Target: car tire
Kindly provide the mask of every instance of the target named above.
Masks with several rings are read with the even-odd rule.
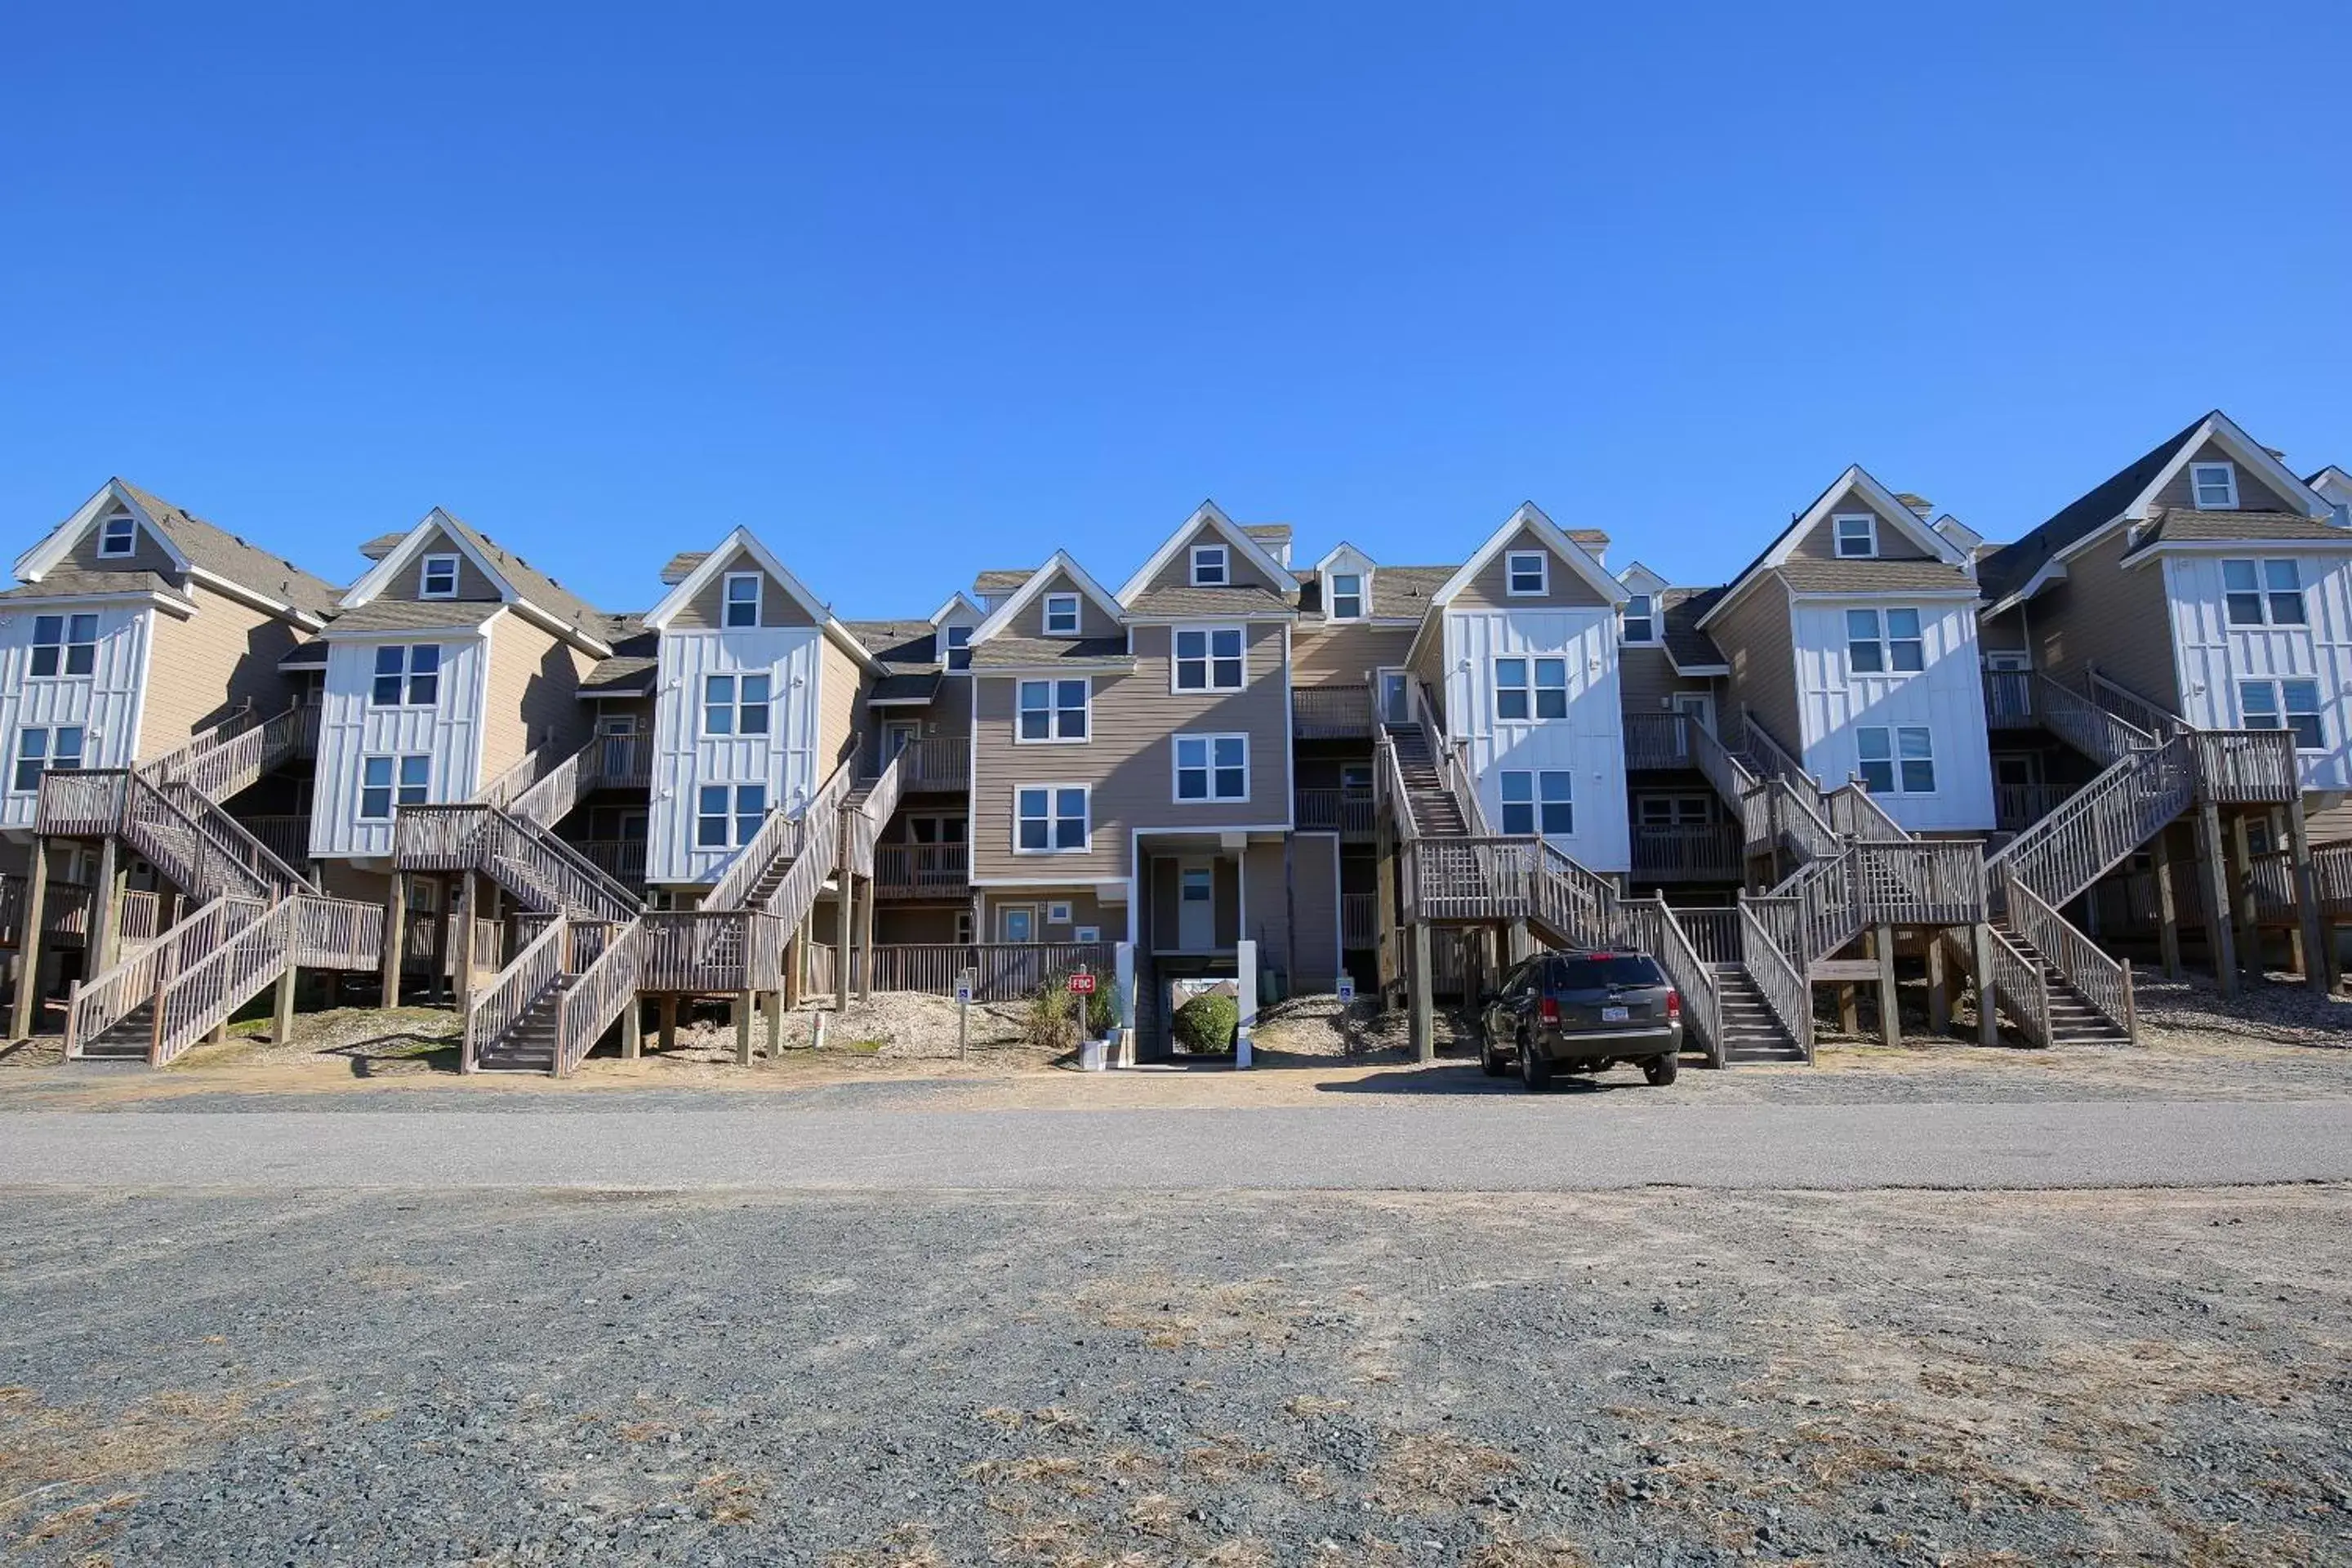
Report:
[[[1549,1087],[1552,1073],[1552,1063],[1532,1048],[1527,1041],[1521,1040],[1518,1051],[1520,1075],[1524,1087],[1530,1092],[1541,1092]]]
[[[1481,1045],[1480,1065],[1485,1075],[1491,1078],[1501,1078],[1509,1071],[1509,1063],[1495,1050],[1492,1041],[1488,1040]]]
[[[1678,1073],[1678,1057],[1670,1054],[1652,1058],[1643,1064],[1643,1071],[1647,1081],[1651,1086],[1664,1087],[1675,1082]]]

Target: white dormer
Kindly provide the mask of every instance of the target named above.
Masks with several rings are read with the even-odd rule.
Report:
[[[1324,621],[1335,624],[1367,621],[1372,616],[1375,563],[1365,553],[1343,541],[1316,564]]]
[[[1619,615],[1621,646],[1631,647],[1664,646],[1664,593],[1669,585],[1666,580],[1637,561],[1619,574],[1618,580],[1629,595]]]

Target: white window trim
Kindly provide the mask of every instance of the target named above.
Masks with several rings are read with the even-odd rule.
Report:
[[[1213,626],[1181,625],[1170,627],[1169,644],[1169,689],[1171,695],[1195,696],[1247,690],[1250,680],[1248,669],[1250,652],[1248,631],[1245,626]],[[1198,633],[1203,637],[1205,686],[1186,689],[1179,684],[1179,639],[1184,633]],[[1230,631],[1240,640],[1240,679],[1234,686],[1221,686],[1216,683],[1215,669],[1217,659],[1214,650],[1216,635]]]
[[[1531,796],[1527,803],[1531,809],[1534,835],[1539,837],[1572,837],[1576,836],[1575,817],[1576,805],[1573,768],[1560,766],[1533,766],[1496,770],[1496,820],[1499,826],[1507,805],[1503,795],[1504,780],[1514,775],[1526,776]],[[1542,794],[1541,777],[1546,773],[1559,774],[1569,779],[1569,795],[1565,800],[1548,803],[1565,805],[1570,808],[1570,826],[1565,834],[1548,834],[1543,829],[1543,807],[1547,803]]]
[[[1368,571],[1342,573],[1335,570],[1324,573],[1323,593],[1324,616],[1327,621],[1343,624],[1352,624],[1369,619],[1370,616],[1372,574]],[[1350,616],[1338,614],[1336,582],[1342,575],[1354,575],[1359,582],[1358,612]]]
[[[1659,647],[1663,642],[1662,606],[1660,596],[1654,593],[1630,595],[1627,605],[1620,613],[1621,643],[1630,647]],[[1626,622],[1633,618],[1630,606],[1633,598],[1648,599],[1650,607],[1646,616],[1641,617],[1649,621],[1650,634],[1647,637],[1634,638],[1625,631]]]
[[[1184,806],[1248,805],[1253,797],[1255,782],[1250,736],[1245,732],[1179,731],[1171,735],[1171,804]],[[1197,799],[1182,799],[1178,793],[1181,771],[1181,742],[1194,740],[1207,743],[1207,784],[1211,793]],[[1215,794],[1215,742],[1229,740],[1241,742],[1244,792],[1238,796],[1221,796]]]
[[[968,908],[954,910],[953,939],[957,946],[972,946],[973,927],[971,910]]]
[[[695,696],[696,733],[698,739],[721,742],[749,741],[761,743],[772,742],[776,734],[777,682],[773,670],[763,669],[703,671]],[[746,734],[742,728],[742,716],[746,704],[743,694],[743,681],[747,678],[768,679],[769,695],[761,705],[768,709],[768,729],[763,731]],[[732,716],[730,731],[722,733],[708,729],[708,717],[712,704],[709,698],[709,683],[715,679],[732,679],[734,694],[728,706]]]
[[[1079,781],[1058,782],[1024,782],[1012,786],[1013,796],[1010,837],[1012,855],[1026,857],[1039,857],[1091,853],[1092,824],[1091,784]],[[1086,798],[1086,843],[1074,847],[1058,847],[1053,844],[1055,815],[1059,791],[1079,790]],[[1047,796],[1047,845],[1040,848],[1024,848],[1020,843],[1020,797],[1024,791],[1045,790]]]
[[[971,637],[974,628],[968,626],[954,626],[945,628],[942,637],[943,664],[950,672],[968,672],[971,667]],[[956,633],[961,633],[965,641],[959,647],[953,640]]]
[[[98,555],[101,558],[121,559],[136,555],[139,529],[136,519],[127,514],[107,518],[100,522]],[[126,525],[122,547],[117,550],[110,547],[110,532],[117,522]]]
[[[1092,677],[1024,677],[1014,682],[1014,700],[1012,723],[1013,743],[1024,746],[1080,745],[1090,743],[1094,736],[1095,722],[1092,709]],[[1055,732],[1059,727],[1058,685],[1065,680],[1082,680],[1086,688],[1086,735],[1066,738]],[[1030,685],[1042,685],[1047,688],[1049,701],[1045,710],[1048,715],[1049,733],[1045,737],[1028,738],[1022,735],[1022,690]]]
[[[757,837],[776,805],[774,794],[761,780],[732,781],[699,780],[693,784],[694,796],[690,804],[688,834],[691,852],[707,855],[739,849]],[[728,825],[728,841],[720,845],[705,845],[699,842],[699,824],[709,814],[701,810],[700,794],[703,789],[721,789],[726,791],[725,809],[721,815]],[[748,787],[763,790],[761,807],[748,837],[741,837],[743,814],[740,808],[740,792]]]
[[[764,617],[764,587],[763,574],[757,572],[730,572],[722,576],[720,629],[755,629],[762,624]],[[752,619],[750,626],[734,626],[729,621],[732,584],[740,580],[751,580],[755,587],[750,603],[752,607]]]
[[[1034,903],[1022,902],[997,905],[996,934],[998,942],[1004,945],[1038,945],[1043,923],[1039,917],[1038,906]],[[1006,934],[1007,917],[1015,912],[1025,912],[1029,917],[1031,934],[1025,944]]]
[[[1224,543],[1192,545],[1188,553],[1189,579],[1191,585],[1220,587],[1233,585],[1232,549]],[[1219,574],[1213,582],[1204,582],[1201,573],[1202,562],[1208,555],[1213,555],[1220,561]]]
[[[2336,749],[2329,742],[2327,717],[2330,705],[2325,688],[2326,682],[2316,676],[2290,675],[2239,678],[2232,683],[2240,729],[2252,729],[2243,698],[2244,689],[2250,686],[2268,687],[2275,705],[2272,711],[2278,728],[2293,734],[2292,711],[2284,701],[2284,687],[2290,683],[2312,684],[2315,688],[2316,706],[2309,711],[2319,720],[2322,743],[2316,747],[2305,747],[2298,742],[2294,748],[2297,755],[2326,755]]]
[[[2305,582],[2299,557],[2272,556],[2256,558],[2231,557],[2221,560],[2221,615],[2224,632],[2261,628],[2279,628],[2305,631],[2311,630],[2310,584]],[[2273,616],[2273,595],[2287,592],[2270,587],[2268,568],[2274,563],[2283,563],[2294,569],[2297,582],[2294,592],[2303,605],[2304,619],[2300,621],[2281,621]],[[2260,618],[2252,622],[2237,622],[2230,618],[2228,602],[2232,593],[2252,592],[2259,601]],[[2232,591],[2228,585],[2227,569],[2230,564],[2250,561],[2254,567],[2255,589]]]
[[[1943,774],[1936,770],[1937,763],[1934,726],[1919,724],[1884,724],[1855,727],[1855,758],[1857,777],[1864,760],[1860,750],[1860,737],[1863,732],[1876,731],[1885,733],[1888,739],[1892,786],[1886,795],[1921,798],[1940,795]],[[1927,762],[1937,780],[1936,787],[1924,791],[1909,790],[1904,786],[1903,764],[1906,760],[1901,748],[1901,732],[1906,730],[1922,731],[1927,734],[1929,750],[1926,757],[1907,760]]]
[[[1567,722],[1572,716],[1573,702],[1569,699],[1568,656],[1564,654],[1527,652],[1495,655],[1490,659],[1490,701],[1491,721],[1496,727]],[[1526,686],[1508,689],[1526,691],[1528,710],[1524,717],[1507,717],[1500,714],[1500,695],[1506,689],[1499,678],[1499,664],[1507,660],[1521,662],[1527,666]],[[1558,715],[1544,715],[1540,710],[1539,693],[1549,689],[1539,681],[1538,665],[1545,660],[1560,664],[1562,679],[1558,689],[1563,695],[1563,711]]]
[[[378,710],[394,709],[438,710],[449,668],[446,645],[430,642],[374,645],[378,650],[384,647],[394,647],[402,649],[399,700],[390,704],[377,702],[374,698],[374,681],[389,673],[376,670],[374,653],[371,653],[367,676],[368,689],[366,707]],[[415,653],[426,646],[436,649],[436,661],[432,674],[435,679],[435,694],[432,702],[421,703],[410,700],[410,689],[419,673],[415,668]]]
[[[1075,925],[1073,902],[1066,900],[1048,900],[1045,905],[1043,923],[1046,928]]]
[[[2189,466],[2190,499],[2195,509],[2200,510],[2236,510],[2240,505],[2234,462],[2194,462]],[[2202,476],[2219,470],[2227,492],[2227,500],[2209,506],[2201,497],[2205,486]]]
[[[456,553],[436,553],[424,555],[420,562],[418,582],[419,598],[423,600],[455,600],[458,595],[461,573],[461,556]],[[448,573],[448,586],[446,592],[435,592],[429,585],[436,566],[446,563]]]
[[[1048,593],[1043,596],[1042,624],[1045,637],[1078,636],[1083,626],[1082,597],[1077,593]],[[1057,630],[1055,625],[1056,609],[1065,606],[1068,609],[1069,625],[1067,630]]]
[[[1549,552],[1541,550],[1506,551],[1504,558],[1506,595],[1518,597],[1541,597],[1549,595],[1549,570],[1550,563]],[[1530,559],[1537,563],[1538,586],[1528,590],[1517,586],[1517,563]]]
[[[1836,559],[1857,560],[1880,558],[1879,519],[1874,512],[1833,514],[1832,519],[1832,557]],[[1848,554],[1843,548],[1843,524],[1849,521],[1865,522],[1868,530],[1869,549],[1865,554]]]

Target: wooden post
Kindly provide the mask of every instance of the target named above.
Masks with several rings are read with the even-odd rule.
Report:
[[[1860,1030],[1857,989],[1853,983],[1840,983],[1836,988],[1835,994],[1841,1031],[1849,1036],[1859,1036]]]
[[[452,921],[451,907],[456,896],[456,879],[445,873],[436,879],[439,891],[435,917],[436,959],[431,993],[434,1002],[443,1001],[445,990],[454,971],[455,955],[451,942]]]
[[[781,1006],[789,1009],[797,1008],[801,1002],[803,990],[806,923],[805,920],[796,925],[787,941],[784,955]]]
[[[767,1053],[772,1062],[779,1060],[782,1055],[784,1012],[784,994],[781,991],[772,991],[767,994]]]
[[[679,1000],[676,994],[666,994],[660,999],[658,1017],[658,1043],[660,1050],[667,1052],[675,1048]]]
[[[836,1013],[845,1013],[850,994],[851,953],[850,947],[856,915],[855,877],[845,868],[839,874],[840,889],[836,900],[836,970],[835,1004]]]
[[[292,1032],[298,971],[294,963],[289,963],[277,983],[273,1015],[272,1036],[273,1044],[283,1045],[289,1042]]]
[[[623,1010],[622,1057],[625,1059],[635,1060],[641,1057],[643,1035],[642,1001],[633,995]]]
[[[1388,814],[1376,816],[1375,879],[1376,882],[1375,928],[1376,961],[1376,981],[1385,1007],[1389,986],[1398,978],[1394,971],[1394,948],[1396,870],[1393,860],[1393,825]]]
[[[2335,979],[2335,952],[2331,928],[2323,921],[2306,823],[2299,802],[2288,805],[2285,814],[2294,869],[2298,926],[2304,957],[2303,971],[2306,985],[2322,996],[2331,994]]]
[[[1891,926],[1882,925],[1876,928],[1874,942],[1879,967],[1878,988],[1879,1022],[1883,1043],[1890,1047],[1902,1045],[1902,1037],[1896,970],[1895,932]]]
[[[1410,1038],[1417,1061],[1425,1065],[1435,1061],[1431,930],[1428,921],[1415,919],[1410,925]]]
[[[407,909],[408,876],[396,870],[393,875],[390,897],[387,907],[381,985],[381,1005],[386,1008],[399,1005],[399,988],[404,956],[404,941]]]
[[[869,876],[866,880],[866,891],[862,911],[862,932],[860,945],[862,966],[859,972],[859,996],[861,1001],[870,1000],[874,976],[874,942],[876,924],[876,899],[874,879]]]
[[[1929,1021],[1930,1032],[1939,1036],[1948,1033],[1950,1027],[1951,998],[1948,988],[1948,977],[1945,949],[1940,934],[1931,934],[1927,943],[1926,955],[1927,971]]]
[[[2240,988],[2236,954],[2231,931],[2230,907],[2219,813],[2214,803],[2208,799],[2198,802],[2196,823],[2197,853],[2203,871],[2203,895],[2210,945],[2221,994],[2226,1000],[2237,997]]]
[[[739,1066],[748,1067],[751,1061],[753,1039],[753,1015],[757,998],[756,992],[747,990],[737,993],[732,1006],[733,1020],[737,1040],[736,1058]]]
[[[474,952],[473,932],[474,876],[470,871],[459,873],[453,880],[450,899],[446,900],[444,918],[453,943],[451,970],[454,1008],[461,1015],[469,1010],[474,984]]]
[[[2179,981],[2183,976],[2179,935],[2179,916],[2169,846],[2172,836],[2169,826],[2160,830],[2153,842],[2153,865],[2158,906],[2160,953],[2164,971],[2168,980]]]
[[[28,889],[19,944],[19,973],[13,1010],[11,1038],[19,1041],[31,1037],[40,1022],[37,1006],[40,986],[40,946],[46,914],[47,862],[44,841],[37,836],[32,839],[28,875]]]
[[[1971,937],[1979,1008],[1979,1040],[1981,1045],[1991,1047],[2000,1044],[1999,1029],[1993,989],[1993,928],[1988,923],[1979,922],[1971,928]]]
[[[2240,946],[2240,960],[2251,983],[2262,983],[2265,971],[2248,827],[2251,813],[2242,808],[2231,819],[2230,846],[2234,862],[2235,886],[2232,910],[2236,920]]]
[[[118,841],[110,836],[101,839],[98,864],[91,889],[91,903],[84,938],[89,974],[95,975],[110,966],[114,930],[120,917],[121,904],[117,890]]]

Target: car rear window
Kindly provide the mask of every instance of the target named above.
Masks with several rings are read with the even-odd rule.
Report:
[[[1667,984],[1654,960],[1639,953],[1564,959],[1560,963],[1559,988],[1570,991],[1601,989],[1612,985],[1629,987],[1661,985]]]

